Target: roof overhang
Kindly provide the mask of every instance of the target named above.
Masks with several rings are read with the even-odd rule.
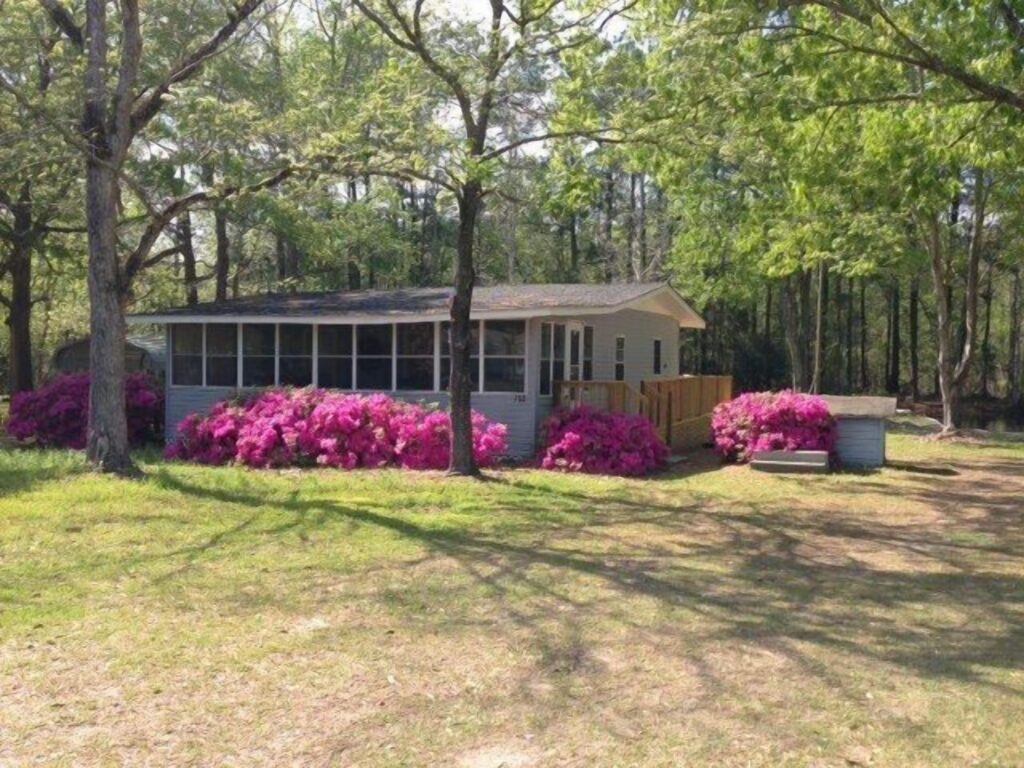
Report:
[[[310,324],[314,323],[379,324],[445,321],[451,316],[445,308],[433,311],[417,313],[396,312],[368,314],[326,312],[311,314],[270,314],[242,313],[234,314],[182,313],[130,315],[125,319],[131,325],[155,325],[179,323],[255,323]],[[538,317],[570,317],[609,314],[627,309],[670,315],[677,319],[680,327],[703,329],[706,323],[671,286],[663,284],[646,293],[616,305],[600,306],[565,306],[522,309],[471,311],[471,318],[476,320],[527,319]]]

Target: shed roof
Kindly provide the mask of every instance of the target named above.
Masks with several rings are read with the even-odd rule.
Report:
[[[849,418],[873,418],[884,419],[896,414],[897,401],[896,397],[868,396],[843,396],[827,395],[822,398],[827,401],[831,415]]]
[[[215,318],[241,322],[265,319],[282,319],[306,322],[329,318],[357,319],[363,322],[390,322],[396,319],[443,319],[447,317],[454,289],[439,287],[284,294],[266,294],[172,308],[155,312],[135,314],[128,319],[135,323],[162,323]],[[664,282],[650,283],[576,284],[542,284],[479,286],[473,292],[472,315],[476,318],[522,317],[605,313],[631,307],[675,315],[683,327],[704,328],[704,322],[673,288]]]

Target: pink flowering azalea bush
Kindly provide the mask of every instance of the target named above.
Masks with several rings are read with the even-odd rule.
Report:
[[[717,406],[712,415],[712,437],[716,450],[728,460],[743,462],[749,461],[754,452],[778,450],[825,450],[835,457],[836,425],[824,398],[786,390],[779,392],[747,393]]]
[[[384,395],[361,396],[316,389],[269,390],[243,400],[218,402],[206,415],[192,414],[179,424],[177,437],[167,448],[166,457],[216,465],[236,463],[259,469],[298,466],[326,466],[346,469],[395,466],[411,469],[445,469],[450,458],[450,421],[447,413],[417,404],[403,402]],[[473,440],[475,456],[479,466],[493,466],[507,451],[507,427],[473,412]]]
[[[37,390],[15,394],[11,401],[7,432],[12,438],[21,443],[49,447],[80,449],[85,447],[88,416],[90,379],[87,373],[60,376]],[[162,390],[153,377],[145,373],[133,373],[126,377],[125,384],[126,411],[129,437],[132,444],[137,446],[159,438],[163,430],[164,403]]]
[[[669,450],[651,423],[643,416],[608,413],[584,406],[566,411],[557,411],[547,422],[544,429],[545,445],[540,461],[541,468],[554,470],[625,476],[641,476],[666,466]]]

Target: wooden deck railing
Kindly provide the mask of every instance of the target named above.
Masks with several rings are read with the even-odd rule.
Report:
[[[555,406],[565,408],[572,408],[584,405],[603,411],[632,414],[645,413],[646,407],[646,398],[628,383],[619,381],[554,381],[553,393]]]
[[[709,437],[711,414],[716,405],[732,397],[732,376],[683,376],[675,378],[642,381],[639,392],[625,381],[555,381],[553,391],[555,405],[563,407],[575,407],[585,405],[604,411],[643,415],[654,425],[666,442],[674,449],[690,448],[704,443]]]

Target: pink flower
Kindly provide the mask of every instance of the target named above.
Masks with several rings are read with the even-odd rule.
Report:
[[[81,449],[85,447],[88,416],[90,379],[88,374],[61,375],[36,391],[18,393],[12,398],[7,429],[9,435],[17,441],[42,446]],[[133,373],[125,378],[125,403],[129,440],[134,445],[140,445],[160,437],[163,429],[163,394],[155,380],[147,373]]]
[[[585,406],[569,411],[558,411],[544,424],[545,447],[538,462],[543,469],[629,476],[641,476],[666,466],[669,451],[651,423],[645,417],[601,412]]]
[[[344,468],[396,466],[412,469],[442,469],[448,467],[450,452],[450,423],[448,414],[428,407],[397,401],[385,395],[360,396],[313,389],[264,391],[240,403],[220,402],[205,416],[191,415],[179,425],[177,438],[167,449],[167,457],[213,464],[235,462],[252,467],[323,466]],[[507,452],[507,427],[473,413],[473,437],[475,458],[481,466],[492,466]]]
[[[774,450],[826,450],[835,458],[836,429],[826,401],[822,398],[786,390],[779,392],[747,393],[716,407],[712,417],[712,437],[717,451],[726,459],[743,462],[748,461],[754,452]]]

